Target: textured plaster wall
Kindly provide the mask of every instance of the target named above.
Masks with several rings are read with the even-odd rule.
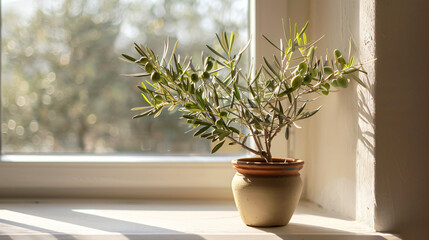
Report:
[[[382,231],[390,231],[398,233],[406,239],[414,240],[421,239],[428,239],[429,213],[429,156],[429,124],[429,102],[428,98],[429,80],[428,74],[429,32],[428,28],[429,18],[429,2],[422,0],[409,1],[397,0],[375,0],[375,35],[377,44],[376,49],[377,62],[375,66],[376,78],[376,141],[375,156],[376,160],[375,183],[376,194],[375,229]]]
[[[375,0],[361,0],[359,7],[359,34],[360,38],[359,45],[359,50],[360,60],[365,63],[365,69],[368,73],[367,77],[362,74],[360,76],[368,88],[357,86],[358,121],[358,131],[356,151],[356,219],[365,223],[374,228],[375,188],[375,158],[374,154],[375,144],[375,69],[375,61],[372,61],[376,58],[375,51],[376,47],[375,30]]]

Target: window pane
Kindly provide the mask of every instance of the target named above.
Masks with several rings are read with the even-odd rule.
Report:
[[[198,138],[193,138],[191,133],[183,134],[189,129],[182,120],[178,120],[179,113],[164,113],[156,119],[148,118],[130,119],[135,114],[129,109],[145,104],[136,87],[144,79],[123,77],[120,73],[131,73],[139,70],[117,58],[122,53],[134,55],[133,42],[148,44],[160,54],[163,47],[163,43],[170,35],[170,43],[179,40],[179,52],[182,56],[186,53],[196,59],[200,59],[201,51],[206,51],[205,43],[215,43],[215,33],[222,31],[238,33],[237,46],[243,46],[248,37],[247,0],[188,0],[184,1],[170,0],[72,0],[33,0],[2,1],[2,43],[1,47],[2,67],[1,79],[2,89],[2,151],[6,153],[66,153],[89,152],[94,153],[133,152],[175,154],[209,154],[211,143]],[[236,152],[241,150],[231,149]]]

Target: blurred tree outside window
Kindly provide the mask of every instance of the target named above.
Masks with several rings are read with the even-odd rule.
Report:
[[[133,42],[148,44],[160,54],[165,40],[170,36],[170,44],[179,39],[178,53],[183,56],[187,53],[195,59],[200,59],[201,51],[208,53],[205,44],[216,43],[215,33],[223,31],[238,33],[237,47],[244,45],[248,38],[248,0],[40,0],[3,0],[2,4],[1,61],[2,111],[1,118],[2,153],[136,153],[159,154],[210,154],[210,143],[185,132],[188,128],[176,113],[164,113],[156,119],[148,118],[130,119],[137,112],[131,112],[130,108],[146,105],[136,87],[144,79],[124,77],[119,74],[137,72],[134,67],[118,59],[122,52],[135,56]]]

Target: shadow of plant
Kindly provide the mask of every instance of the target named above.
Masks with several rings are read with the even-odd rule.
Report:
[[[335,240],[345,240],[343,239],[352,240],[384,240],[388,239],[381,236],[360,234],[353,233],[336,229],[327,228],[304,224],[294,223],[290,223],[286,226],[279,227],[261,228],[255,228],[257,229],[274,234],[280,239],[289,240],[300,240],[304,239],[309,240],[320,240],[324,239]]]

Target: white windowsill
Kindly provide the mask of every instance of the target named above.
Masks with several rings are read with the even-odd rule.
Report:
[[[289,225],[285,227],[265,228],[258,228],[248,227],[243,224],[235,207],[231,201],[173,201],[97,200],[0,200],[0,240],[7,239],[19,240],[24,239],[101,239],[106,240],[147,239],[187,239],[191,240],[204,239],[262,239],[266,240],[277,239],[343,239],[399,240],[399,238],[389,234],[376,233],[365,226],[353,221],[338,218],[309,202],[301,202]]]

